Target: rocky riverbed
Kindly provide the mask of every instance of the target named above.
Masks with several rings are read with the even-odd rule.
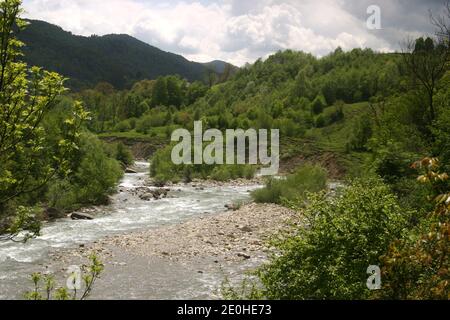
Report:
[[[83,245],[74,250],[55,252],[51,254],[53,267],[61,265],[63,271],[65,266],[84,263],[92,253],[97,254],[105,264],[105,272],[97,284],[97,289],[92,297],[104,299],[115,298],[129,298],[150,299],[163,297],[174,299],[208,299],[220,297],[220,287],[225,278],[234,281],[242,280],[246,273],[263,263],[271,250],[267,240],[289,225],[292,220],[297,217],[297,213],[278,205],[255,204],[251,203],[236,209],[213,215],[203,215],[175,225],[165,226],[143,231],[107,237],[89,244]],[[167,280],[161,284],[160,278]]]
[[[235,210],[230,210],[221,214],[203,216],[191,219],[181,224],[162,227],[144,231],[108,237],[89,245],[85,245],[71,254],[87,257],[92,253],[96,253],[107,259],[112,256],[115,250],[126,251],[131,254],[145,257],[156,256],[165,258],[169,260],[178,261],[189,258],[202,257],[216,258],[221,261],[235,262],[255,258],[260,258],[268,252],[268,239],[288,226],[297,213],[287,208],[271,204],[256,204],[252,203]]]
[[[212,299],[220,297],[220,287],[224,279],[239,280],[246,276],[246,272],[260,265],[266,260],[269,250],[267,240],[287,225],[295,213],[285,208],[274,205],[250,204],[250,192],[261,187],[261,180],[247,181],[243,180],[225,183],[197,181],[187,184],[168,185],[161,188],[152,185],[148,178],[148,163],[137,162],[133,172],[127,173],[108,206],[86,209],[74,214],[89,215],[89,219],[74,220],[67,218],[50,221],[44,225],[41,236],[25,244],[0,243],[0,299],[23,299],[23,293],[33,287],[29,277],[32,272],[53,273],[61,285],[65,284],[68,268],[73,265],[80,266],[88,262],[90,253],[96,253],[105,264],[105,269],[96,286],[91,299]]]

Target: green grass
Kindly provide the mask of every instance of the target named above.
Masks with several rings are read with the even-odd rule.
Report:
[[[280,180],[271,178],[267,182],[265,188],[254,191],[252,194],[253,199],[258,203],[269,203],[282,204],[286,201],[301,201],[305,199],[308,192],[317,192],[326,188],[327,180],[327,175],[326,170],[319,166],[313,165],[305,165],[297,170],[294,174],[290,175],[284,179]]]
[[[306,137],[313,137],[318,147],[322,150],[344,153],[346,152],[346,146],[353,131],[353,125],[357,118],[368,111],[368,105],[367,101],[362,103],[350,104],[344,106],[344,118],[343,120],[323,128],[313,128],[308,131]],[[337,109],[334,107],[329,107],[324,112],[324,114],[330,114],[332,113]]]
[[[363,164],[369,155],[367,152],[361,152],[347,151],[347,144],[352,135],[355,123],[360,116],[368,112],[368,102],[361,102],[363,103],[350,104],[344,105],[344,119],[338,122],[323,128],[315,128],[311,129],[307,132],[306,137],[314,140],[315,147],[317,153],[331,152],[335,154],[339,165],[346,169],[348,175],[357,175],[362,169]],[[335,112],[335,107],[329,107],[324,112],[324,114]]]

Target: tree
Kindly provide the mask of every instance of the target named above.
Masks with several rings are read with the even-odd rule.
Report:
[[[28,68],[26,64],[21,61],[22,54],[19,49],[24,45],[15,37],[15,29],[21,30],[25,28],[26,23],[18,17],[22,12],[20,0],[1,0],[0,5],[0,159],[0,234],[7,232],[13,233],[7,239],[14,239],[15,235],[24,230],[29,230],[36,235],[38,227],[33,218],[34,212],[24,207],[11,208],[8,204],[12,201],[20,202],[20,197],[37,191],[46,185],[56,174],[67,174],[70,170],[70,159],[72,152],[76,150],[81,122],[88,117],[81,104],[77,102],[72,105],[72,112],[62,123],[61,137],[54,144],[46,135],[42,122],[46,115],[52,107],[57,97],[66,91],[63,84],[65,79],[56,73],[45,71],[37,67]]]
[[[326,106],[326,104],[325,100],[323,96],[320,95],[316,97],[316,98],[312,103],[311,107],[312,111],[314,114],[318,114],[322,113]]]
[[[450,1],[447,1],[445,5],[444,12],[444,14],[439,16],[433,16],[431,13],[431,19],[433,24],[436,28],[436,35],[438,39],[439,42],[447,45],[447,47],[450,43]]]
[[[205,95],[208,89],[202,82],[197,81],[191,84],[190,84],[188,88],[187,87],[186,98],[186,105],[190,105],[196,102],[197,100]]]
[[[159,78],[158,78],[155,84],[153,89],[152,106],[158,106],[162,105],[163,106],[167,106],[169,97],[168,96],[168,90],[167,86],[166,79],[162,77],[161,77]]]
[[[211,88],[217,83],[218,79],[217,73],[212,70],[208,69],[205,76],[206,83],[207,83],[209,88]]]
[[[437,39],[427,38],[428,39],[420,38],[413,42],[410,41],[403,53],[403,61],[413,80],[413,84],[418,85],[425,92],[427,100],[426,104],[427,114],[427,123],[430,124],[436,119],[436,111],[434,102],[434,98],[438,85],[439,81],[445,73],[446,67],[450,60],[450,52],[448,43],[440,42]]]
[[[183,101],[183,96],[180,84],[179,85],[180,80],[176,77],[170,76],[172,77],[167,77],[166,82],[167,92],[168,96],[167,100],[167,104],[171,106],[174,106],[178,108],[180,107]]]
[[[311,83],[309,79],[310,74],[312,73],[311,68],[305,67],[299,71],[295,79],[294,87],[293,90],[293,94],[298,97],[304,97],[309,98],[311,93]]]

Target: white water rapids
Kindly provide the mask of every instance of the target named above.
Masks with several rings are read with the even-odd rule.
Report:
[[[169,194],[168,198],[156,201],[144,201],[129,195],[133,188],[143,187],[149,171],[149,164],[144,162],[136,162],[137,174],[126,174],[119,187],[122,191],[114,196],[111,204],[99,209],[101,214],[91,221],[73,221],[69,219],[63,219],[43,225],[41,236],[26,243],[0,242],[0,299],[9,299],[20,298],[23,292],[18,292],[25,284],[31,273],[39,269],[45,263],[49,253],[59,248],[75,248],[82,244],[89,243],[107,236],[152,228],[164,225],[180,223],[192,217],[204,214],[213,214],[224,211],[224,205],[239,201],[244,201],[250,198],[250,191],[260,186],[232,186],[210,187],[203,189],[196,188],[190,185],[175,186]]]

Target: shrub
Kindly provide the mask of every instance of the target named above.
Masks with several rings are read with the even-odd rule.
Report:
[[[128,120],[125,120],[120,122],[115,126],[114,130],[118,132],[127,132],[131,130],[133,128]]]
[[[316,120],[316,127],[318,128],[322,128],[326,126],[327,124],[327,122],[324,116],[322,114],[318,116]]]
[[[52,207],[65,210],[73,210],[85,205],[103,204],[107,202],[108,196],[115,191],[115,187],[122,176],[123,172],[118,161],[107,156],[99,139],[90,134],[83,134],[81,138],[81,145],[79,157],[79,161],[73,169],[73,173],[67,178],[55,180],[52,184],[47,193],[47,197]]]
[[[155,128],[165,126],[167,123],[167,117],[168,113],[160,112],[152,112],[152,114],[146,114],[136,121],[136,131],[140,133],[146,134],[149,133],[152,128]]]
[[[116,150],[115,157],[119,162],[125,166],[129,166],[133,164],[134,163],[134,159],[133,155],[129,149],[121,142],[116,145]]]
[[[324,192],[309,197],[309,206],[301,213],[308,220],[308,227],[302,226],[293,230],[276,244],[280,254],[272,257],[270,262],[258,270],[258,275],[263,285],[262,295],[270,299],[360,299],[368,297],[369,291],[366,286],[367,278],[366,271],[369,265],[379,265],[379,258],[387,249],[391,241],[401,236],[406,223],[406,214],[398,204],[396,198],[379,178],[354,180],[337,198],[331,198]],[[298,208],[298,203],[293,202],[293,207]]]
[[[249,165],[208,165],[204,164],[200,165],[175,165],[171,159],[171,154],[173,145],[170,145],[165,148],[157,151],[152,159],[152,164],[150,170],[150,174],[158,184],[163,184],[169,182],[175,182],[183,181],[188,182],[195,178],[200,179],[205,179],[210,178],[219,181],[227,181],[239,178],[244,178],[249,179],[253,178],[256,172],[256,167]]]
[[[323,96],[319,95],[320,96],[317,96],[315,100],[312,102],[311,107],[312,112],[317,115],[318,114],[322,113],[326,106],[327,106],[326,103],[325,99]]]
[[[366,143],[367,144],[372,135],[372,125],[370,120],[367,116],[363,116],[355,121],[352,134],[346,147],[348,151],[366,151],[367,149]]]
[[[281,204],[286,200],[290,200],[305,199],[307,192],[317,192],[326,188],[327,178],[326,170],[321,167],[312,165],[305,165],[299,169],[292,175],[288,176],[285,180],[278,180],[274,178],[269,179],[265,188],[253,192],[252,196],[255,201],[259,203],[272,203]]]
[[[55,276],[51,274],[34,273],[30,276],[33,283],[33,289],[24,295],[27,300],[86,300],[91,294],[97,279],[99,279],[101,274],[104,270],[104,265],[95,254],[90,255],[90,265],[88,266],[84,265],[80,271],[82,273],[79,280],[84,285],[83,290],[69,290],[65,287],[56,288]],[[76,275],[72,274],[69,278],[72,281],[76,281]]]
[[[255,175],[256,169],[255,167],[248,165],[224,165],[222,166],[216,166],[212,171],[211,176],[210,174],[211,179],[218,181],[223,181],[223,182],[240,178],[252,179]]]
[[[432,187],[434,194],[430,197],[435,207],[427,217],[415,228],[409,232],[407,236],[392,242],[387,253],[381,259],[383,263],[382,273],[383,289],[375,295],[376,298],[391,299],[432,299],[447,300],[450,296],[450,245],[450,222],[450,193],[445,183],[449,178],[447,174],[439,172],[439,163],[437,159],[427,158],[415,164],[415,168],[423,170],[424,174],[419,177],[419,181]]]

